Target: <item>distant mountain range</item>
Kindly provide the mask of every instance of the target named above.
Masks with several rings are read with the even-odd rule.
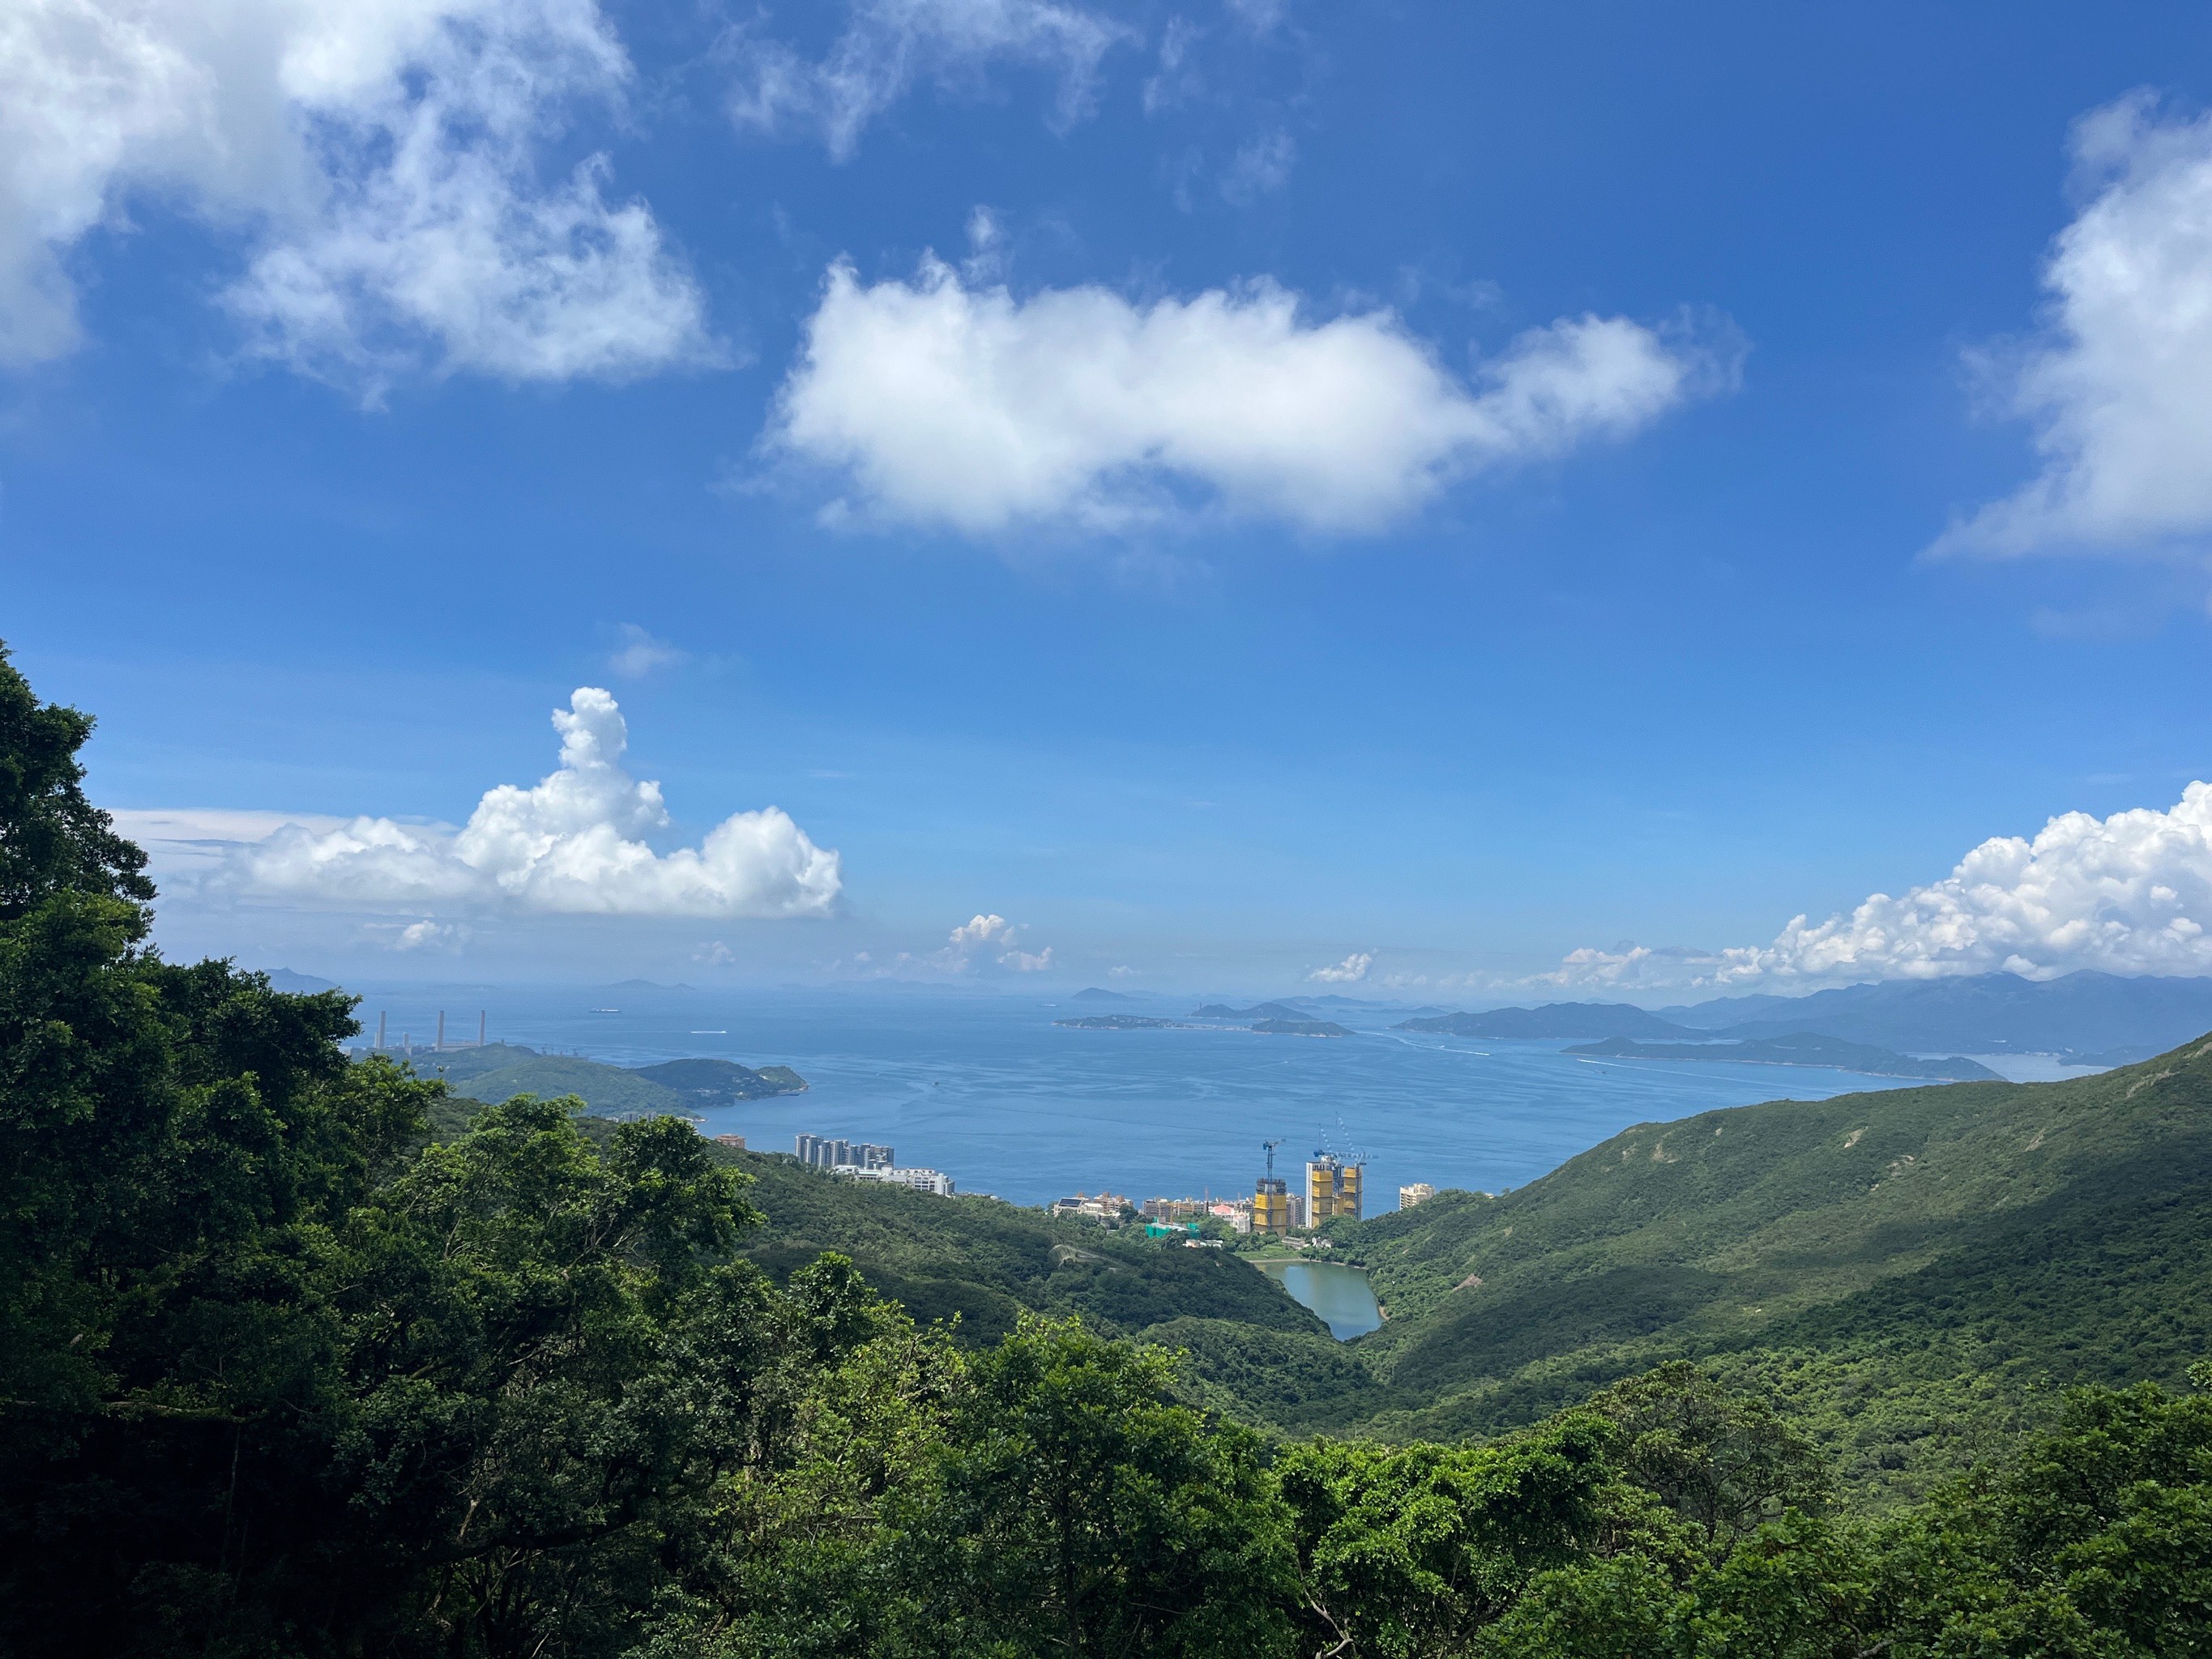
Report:
[[[1482,1039],[1531,1039],[1692,1036],[1699,1034],[1642,1009],[1623,1004],[1589,1003],[1557,1003],[1534,1008],[1510,1007],[1477,1013],[1456,1013],[1407,1019],[1395,1029]]]
[[[1936,1081],[2002,1081],[1999,1073],[1959,1055],[1939,1059],[1922,1059],[1814,1033],[1796,1033],[1771,1038],[1676,1043],[1654,1043],[1622,1036],[1567,1048],[1566,1054],[1588,1056],[1825,1067],[1863,1074]]]
[[[1619,1003],[1576,1002],[1415,1018],[1398,1028],[1482,1039],[1726,1038],[1751,1042],[1807,1033],[1900,1056],[1952,1054],[2046,1054],[2087,1065],[2131,1064],[2212,1030],[2212,978],[2130,978],[2082,970],[2047,982],[2003,974],[1926,981],[1901,981],[1832,989],[1797,998],[1759,994],[1649,1011]]]
[[[1091,987],[1075,993],[1071,1000],[1118,1003],[1133,1003],[1143,999],[1100,988]]]
[[[1206,1008],[1197,1012],[1210,1022],[1201,1026],[1161,1018],[1115,1013],[1056,1018],[1054,1026],[1088,1030],[1122,1031],[1156,1029],[1218,1030],[1222,1028],[1212,1021],[1237,1017],[1224,1012],[1210,1015]],[[1262,1009],[1274,1007],[1289,1018],[1271,1016],[1256,1019],[1241,1029],[1264,1035],[1336,1037],[1353,1036],[1350,1030],[1333,1022],[1308,1019],[1298,1015],[1295,1010],[1280,1010],[1279,1005],[1261,1005]]]
[[[1823,991],[1798,999],[1747,997],[1659,1010],[1659,1015],[1680,1026],[1745,1037],[1809,1030],[1902,1052],[2045,1053],[2107,1064],[2125,1063],[2157,1054],[2212,1029],[2212,978],[2125,977],[2085,970],[2042,982],[2004,974],[1923,981],[1897,981]]]

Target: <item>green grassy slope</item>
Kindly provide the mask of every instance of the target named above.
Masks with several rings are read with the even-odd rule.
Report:
[[[2048,1085],[1973,1084],[1765,1104],[1629,1129],[1523,1189],[1494,1198],[1448,1193],[1416,1209],[1334,1230],[1339,1248],[1370,1266],[1391,1322],[1358,1346],[1373,1383],[1314,1395],[1290,1414],[1297,1422],[1401,1435],[1492,1432],[1673,1354],[1689,1354],[1786,1396],[1843,1455],[1861,1486],[1905,1493],[2036,1412],[2055,1383],[2147,1376],[2170,1382],[2212,1345],[2212,1042],[2203,1040],[2158,1060],[2099,1077]]]

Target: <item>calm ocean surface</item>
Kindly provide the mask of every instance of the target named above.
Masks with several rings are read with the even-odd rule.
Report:
[[[1370,1213],[1395,1206],[1398,1186],[1414,1182],[1492,1190],[1521,1185],[1631,1124],[1782,1097],[1811,1099],[1905,1084],[1836,1072],[1706,1062],[1600,1061],[1566,1057],[1559,1042],[1479,1042],[1389,1030],[1402,1013],[1337,1012],[1355,1036],[1326,1040],[1206,1030],[1081,1031],[1054,1027],[1054,1018],[1120,1010],[1180,1017],[1188,1004],[1113,1005],[910,990],[707,992],[416,988],[369,990],[360,1010],[367,1033],[386,1010],[393,1044],[404,1031],[426,1044],[442,1006],[450,1036],[474,1037],[478,1008],[488,1010],[491,1037],[629,1065],[695,1054],[793,1066],[811,1081],[811,1091],[711,1113],[703,1132],[743,1133],[754,1150],[789,1151],[800,1131],[890,1144],[901,1162],[945,1170],[960,1188],[1034,1206],[1079,1190],[1146,1197],[1248,1194],[1262,1167],[1261,1141],[1279,1137],[1279,1170],[1327,1143],[1367,1158]]]

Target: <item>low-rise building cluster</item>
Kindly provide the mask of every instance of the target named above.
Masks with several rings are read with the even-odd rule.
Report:
[[[1059,1199],[1050,1207],[1055,1216],[1089,1219],[1117,1224],[1139,1213],[1138,1207],[1125,1196],[1110,1193],[1088,1194],[1079,1192],[1073,1195]]]

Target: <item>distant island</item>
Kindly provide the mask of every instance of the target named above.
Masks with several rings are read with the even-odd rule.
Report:
[[[1480,1039],[1645,1039],[1769,1041],[1811,1034],[1891,1054],[2039,1053],[2087,1067],[2130,1064],[2161,1053],[2212,1025],[2212,978],[2131,978],[2082,969],[2050,981],[2031,981],[2007,973],[1923,981],[1899,981],[1829,988],[1798,997],[1762,994],[1647,1010],[1613,1002],[1570,1002],[1468,1012],[1424,1009],[1395,1029]]]
[[[461,1048],[415,1052],[412,1063],[420,1076],[443,1078],[456,1096],[494,1104],[523,1093],[544,1097],[574,1094],[596,1113],[684,1115],[750,1101],[806,1091],[808,1081],[789,1067],[774,1066],[757,1069],[716,1058],[687,1058],[638,1067],[624,1067],[572,1055],[546,1054],[524,1045],[494,1043]]]
[[[1218,1030],[1224,1028],[1216,1024],[1197,1024],[1154,1017],[1121,1014],[1067,1017],[1054,1020],[1054,1026],[1078,1030],[1114,1031],[1152,1030]],[[1258,1034],[1323,1037],[1345,1037],[1355,1034],[1335,1022],[1319,1021],[1300,1017],[1291,1011],[1290,1018],[1260,1019],[1246,1025],[1232,1028]]]
[[[1279,1002],[1265,1002],[1241,1011],[1221,1004],[1205,1005],[1193,1011],[1189,1018],[1196,1019],[1219,1020],[1304,1021],[1310,1018],[1305,1012]]]
[[[618,1068],[709,1105],[725,1105],[738,1101],[805,1092],[811,1085],[790,1067],[774,1066],[752,1069],[732,1061],[713,1058],[685,1058],[635,1068]]]
[[[1534,1008],[1511,1007],[1474,1013],[1455,1013],[1405,1020],[1394,1029],[1483,1039],[1531,1039],[1695,1036],[1702,1034],[1629,1005],[1599,1003],[1556,1003]]]
[[[1136,1002],[1143,999],[1097,987],[1090,987],[1075,993],[1072,1000],[1084,1001],[1124,1003]]]
[[[285,967],[267,970],[266,975],[273,989],[282,993],[310,994],[342,989],[337,982],[313,975],[303,974]]]
[[[1696,1043],[1649,1043],[1621,1036],[1568,1048],[1564,1053],[1582,1056],[1668,1060],[1701,1060],[1729,1063],[1819,1067],[1865,1074],[1935,1081],[2002,1081],[1999,1073],[1960,1055],[1935,1060],[1919,1059],[1881,1048],[1811,1033],[1801,1033],[1771,1038]]]

